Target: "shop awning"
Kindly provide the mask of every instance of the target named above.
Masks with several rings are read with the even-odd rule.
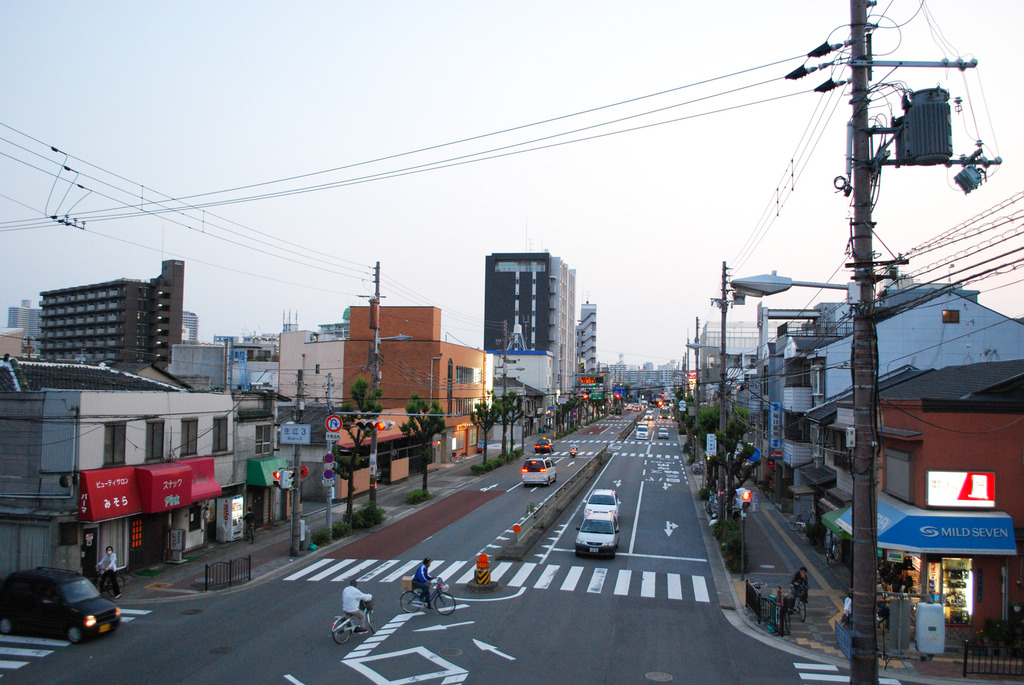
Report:
[[[837,522],[838,518],[849,510],[849,508],[842,508],[829,511],[821,516],[821,522],[830,530],[844,539],[851,539],[852,537],[847,531],[843,530]]]
[[[880,495],[877,507],[877,547],[916,553],[969,555],[974,554],[1015,555],[1016,550],[1012,517],[1002,512],[977,512],[934,510],[924,510],[898,501],[885,495]],[[835,519],[844,532],[851,533],[852,508]]]
[[[798,474],[807,482],[816,486],[821,487],[835,482],[836,476],[835,471],[824,466],[806,465],[797,469]]]
[[[274,483],[273,473],[279,469],[287,467],[286,461],[283,457],[271,456],[264,457],[250,458],[247,464],[247,473],[246,484],[261,487],[272,487]]]
[[[177,463],[188,465],[191,469],[191,499],[193,503],[220,496],[223,492],[222,488],[215,479],[215,463],[213,457],[200,457],[181,460]]]
[[[170,462],[136,467],[136,477],[143,513],[155,513],[186,506],[192,503],[192,470],[188,465],[180,462]]]
[[[125,466],[92,470],[84,470],[80,472],[78,517],[80,521],[93,522],[123,517],[140,513],[142,509],[137,487],[134,467]]]

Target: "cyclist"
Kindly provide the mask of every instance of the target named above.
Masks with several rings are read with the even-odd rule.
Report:
[[[118,569],[116,554],[111,546],[107,546],[105,555],[101,561],[97,565],[97,571],[101,573],[100,584],[101,589],[108,578],[112,584],[112,588],[115,599],[120,598],[121,594],[116,574]]]
[[[792,594],[792,606],[795,606],[795,602],[798,597],[802,599],[806,604],[807,598],[808,579],[806,567],[801,566],[799,570],[795,573],[791,582]]]
[[[426,557],[419,566],[413,577],[413,587],[419,591],[424,605],[429,605],[429,582],[434,579],[429,573],[429,567],[432,562],[432,558]]]
[[[247,513],[243,516],[245,536],[249,538],[251,542],[254,541],[255,523],[256,517],[251,506],[247,508]]]
[[[360,609],[360,602],[364,602],[372,609],[372,594],[362,592],[357,586],[358,582],[357,578],[352,577],[342,594],[343,612],[349,617],[351,617],[356,626],[354,632],[358,634],[368,632],[364,613]]]

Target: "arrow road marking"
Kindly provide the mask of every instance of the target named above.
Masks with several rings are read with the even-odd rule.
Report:
[[[496,483],[489,486],[480,488],[480,491],[485,492],[496,487],[497,485]]]
[[[440,624],[415,630],[414,632],[428,632],[432,631],[445,630],[459,626],[470,625],[476,622],[472,621],[467,621],[451,624]]]
[[[502,652],[498,650],[493,646],[475,639],[473,639],[474,644],[480,649],[484,651],[488,651],[492,652],[497,655],[510,660],[515,660],[515,658]]]
[[[666,490],[672,487],[670,483],[666,482],[662,485],[663,490]]]
[[[678,524],[675,524],[669,521],[666,521],[665,532],[667,536],[671,536],[671,535],[678,526]]]

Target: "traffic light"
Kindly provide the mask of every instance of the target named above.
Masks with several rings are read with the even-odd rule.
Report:
[[[293,484],[293,474],[291,470],[287,469],[283,469],[279,471],[280,476],[279,480],[281,489],[291,489]]]
[[[749,512],[752,501],[752,492],[749,490],[744,490],[741,496],[741,504],[743,512]]]
[[[282,471],[278,470],[273,472],[273,475],[274,485],[281,487],[281,472]]]

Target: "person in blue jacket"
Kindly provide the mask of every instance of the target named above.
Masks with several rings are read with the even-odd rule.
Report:
[[[429,573],[429,567],[432,562],[432,558],[426,557],[417,569],[413,577],[413,587],[420,591],[421,598],[425,605],[429,603],[429,583],[433,578]]]

